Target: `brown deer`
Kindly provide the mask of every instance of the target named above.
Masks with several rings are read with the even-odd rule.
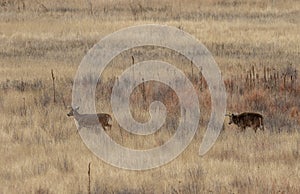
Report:
[[[79,131],[82,127],[89,126],[94,126],[99,124],[99,122],[105,131],[107,126],[110,130],[112,126],[109,122],[113,121],[112,120],[112,117],[108,114],[104,113],[100,113],[96,114],[97,118],[99,119],[95,120],[95,114],[81,114],[76,111],[80,108],[78,107],[75,108],[75,109],[71,107],[71,109],[67,116],[74,116],[74,117],[78,124],[78,129]]]
[[[261,114],[249,112],[243,112],[245,113],[237,114],[228,114],[225,116],[229,116],[230,119],[229,124],[235,123],[233,124],[235,124],[244,131],[247,128],[245,127],[250,127],[254,129],[255,133],[259,127],[262,130],[264,130],[263,117]]]

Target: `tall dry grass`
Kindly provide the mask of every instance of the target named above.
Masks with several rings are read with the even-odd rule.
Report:
[[[294,1],[227,1],[217,0],[200,2],[190,0],[178,1],[133,1],[27,1],[0,1],[0,143],[0,193],[88,193],[88,165],[91,161],[91,193],[98,193],[231,193],[299,193],[299,163],[300,85],[298,76],[293,83],[289,79],[283,80],[290,67],[299,73],[299,5]],[[176,160],[159,168],[145,171],[127,171],[109,165],[100,160],[87,149],[76,130],[73,120],[65,116],[68,111],[65,106],[71,104],[73,77],[82,58],[90,48],[104,36],[123,27],[147,23],[156,23],[176,26],[192,34],[208,47],[219,65],[225,81],[228,97],[228,111],[234,112],[253,111],[261,112],[265,117],[266,131],[255,134],[251,129],[241,134],[235,126],[229,126],[225,120],[225,127],[213,148],[203,157],[198,156],[198,151],[210,114],[210,94],[200,72],[193,68],[190,62],[182,56],[166,49],[156,48],[133,49],[117,56],[103,73],[102,84],[98,84],[96,105],[98,111],[112,113],[109,103],[110,91],[116,76],[131,65],[133,55],[136,62],[153,58],[167,61],[183,71],[192,82],[198,93],[201,110],[200,126],[191,144]],[[145,149],[161,145],[174,134],[180,116],[178,112],[178,100],[174,92],[167,87],[157,83],[146,83],[143,89],[138,86],[131,96],[133,101],[132,112],[137,120],[145,121],[148,117],[148,104],[154,99],[158,99],[165,103],[169,111],[166,123],[163,128],[153,135],[145,137],[134,136],[119,127],[114,119],[113,129],[107,133],[119,144],[132,148]],[[57,102],[53,103],[53,92],[51,74],[54,70]],[[250,74],[254,66],[254,82],[250,82]],[[271,69],[264,81],[264,72],[267,68]],[[274,75],[280,74],[275,84]],[[144,102],[143,92],[148,97]]]

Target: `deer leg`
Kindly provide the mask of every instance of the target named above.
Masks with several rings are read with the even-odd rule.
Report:
[[[260,130],[261,128],[264,132],[264,126],[263,119],[260,119]]]
[[[105,130],[103,131],[106,131],[105,124],[103,123],[101,124],[103,129]]]
[[[244,127],[242,127],[242,132],[245,132],[246,128]]]
[[[107,120],[106,119],[105,126],[109,128],[110,131],[112,126],[113,125],[109,124],[109,121]]]

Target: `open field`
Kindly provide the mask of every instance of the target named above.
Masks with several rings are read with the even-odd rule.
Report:
[[[156,1],[110,1],[58,1],[0,0],[0,189],[0,193],[88,193],[88,165],[91,161],[91,193],[300,193],[300,81],[299,77],[300,65],[300,5],[297,1],[217,0],[199,2],[195,0]],[[127,51],[114,58],[105,70],[97,87],[96,100],[97,111],[113,114],[110,104],[110,92],[116,77],[132,64],[132,55],[136,62],[152,59],[158,59],[166,61],[183,71],[191,81],[198,94],[201,111],[200,125],[193,140],[186,150],[175,160],[159,168],[143,171],[132,171],[119,169],[108,164],[97,158],[85,145],[76,130],[74,120],[65,116],[70,110],[65,107],[71,105],[73,78],[82,59],[90,48],[106,35],[125,27],[149,23],[170,25],[180,28],[194,36],[210,50],[221,70],[227,91],[227,112],[240,112],[249,111],[263,113],[265,120],[265,131],[255,132],[248,128],[244,134],[235,126],[229,125],[226,117],[224,128],[212,149],[206,155],[199,157],[198,152],[210,115],[210,94],[203,76],[186,58],[170,50],[156,47],[136,48]],[[166,105],[168,112],[166,123],[158,132],[148,136],[133,135],[120,128],[117,122],[113,118],[113,128],[106,133],[118,143],[127,147],[138,149],[147,149],[164,144],[175,132],[180,118],[178,100],[174,92],[164,85],[153,82],[148,82],[135,89],[131,96],[132,103],[131,110],[135,119],[142,121],[149,119],[148,108],[151,101],[160,100]],[[55,78],[55,100],[53,90],[51,69]]]

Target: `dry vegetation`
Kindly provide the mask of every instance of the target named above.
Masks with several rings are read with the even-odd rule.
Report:
[[[115,1],[72,0],[62,1],[0,0],[0,188],[0,193],[88,193],[88,165],[91,161],[91,193],[210,193],[300,193],[300,106],[299,53],[300,37],[299,33],[300,4],[296,1],[221,0],[201,1],[192,0],[162,1],[125,1],[121,0]],[[110,92],[115,77],[131,65],[133,55],[137,62],[148,59],[161,59],[169,62],[184,71],[193,83],[199,94],[201,111],[200,126],[194,139],[188,148],[174,161],[162,167],[145,171],[132,171],[122,170],[109,165],[100,160],[87,149],[76,131],[74,121],[66,116],[68,110],[64,107],[71,104],[72,84],[79,63],[88,50],[104,36],[124,27],[149,23],[165,24],[181,28],[196,37],[211,51],[222,71],[228,94],[228,111],[236,112],[253,111],[262,113],[265,117],[265,132],[254,133],[251,129],[242,134],[233,126],[225,125],[225,129],[221,134],[213,148],[203,158],[197,154],[210,113],[210,95],[201,73],[185,58],[169,50],[158,48],[139,48],[124,52],[113,60],[103,74],[102,83],[98,84],[97,103],[98,111],[111,113],[109,102]],[[130,134],[119,128],[116,122],[108,133],[113,139],[124,146],[142,149],[161,145],[174,134],[179,117],[178,100],[174,92],[167,87],[153,82],[148,82],[135,89],[132,95],[132,113],[137,120],[147,121],[147,107],[152,100],[161,100],[167,107],[169,111],[166,123],[158,132],[148,137],[140,137]],[[51,70],[54,72],[56,93],[54,103]]]

